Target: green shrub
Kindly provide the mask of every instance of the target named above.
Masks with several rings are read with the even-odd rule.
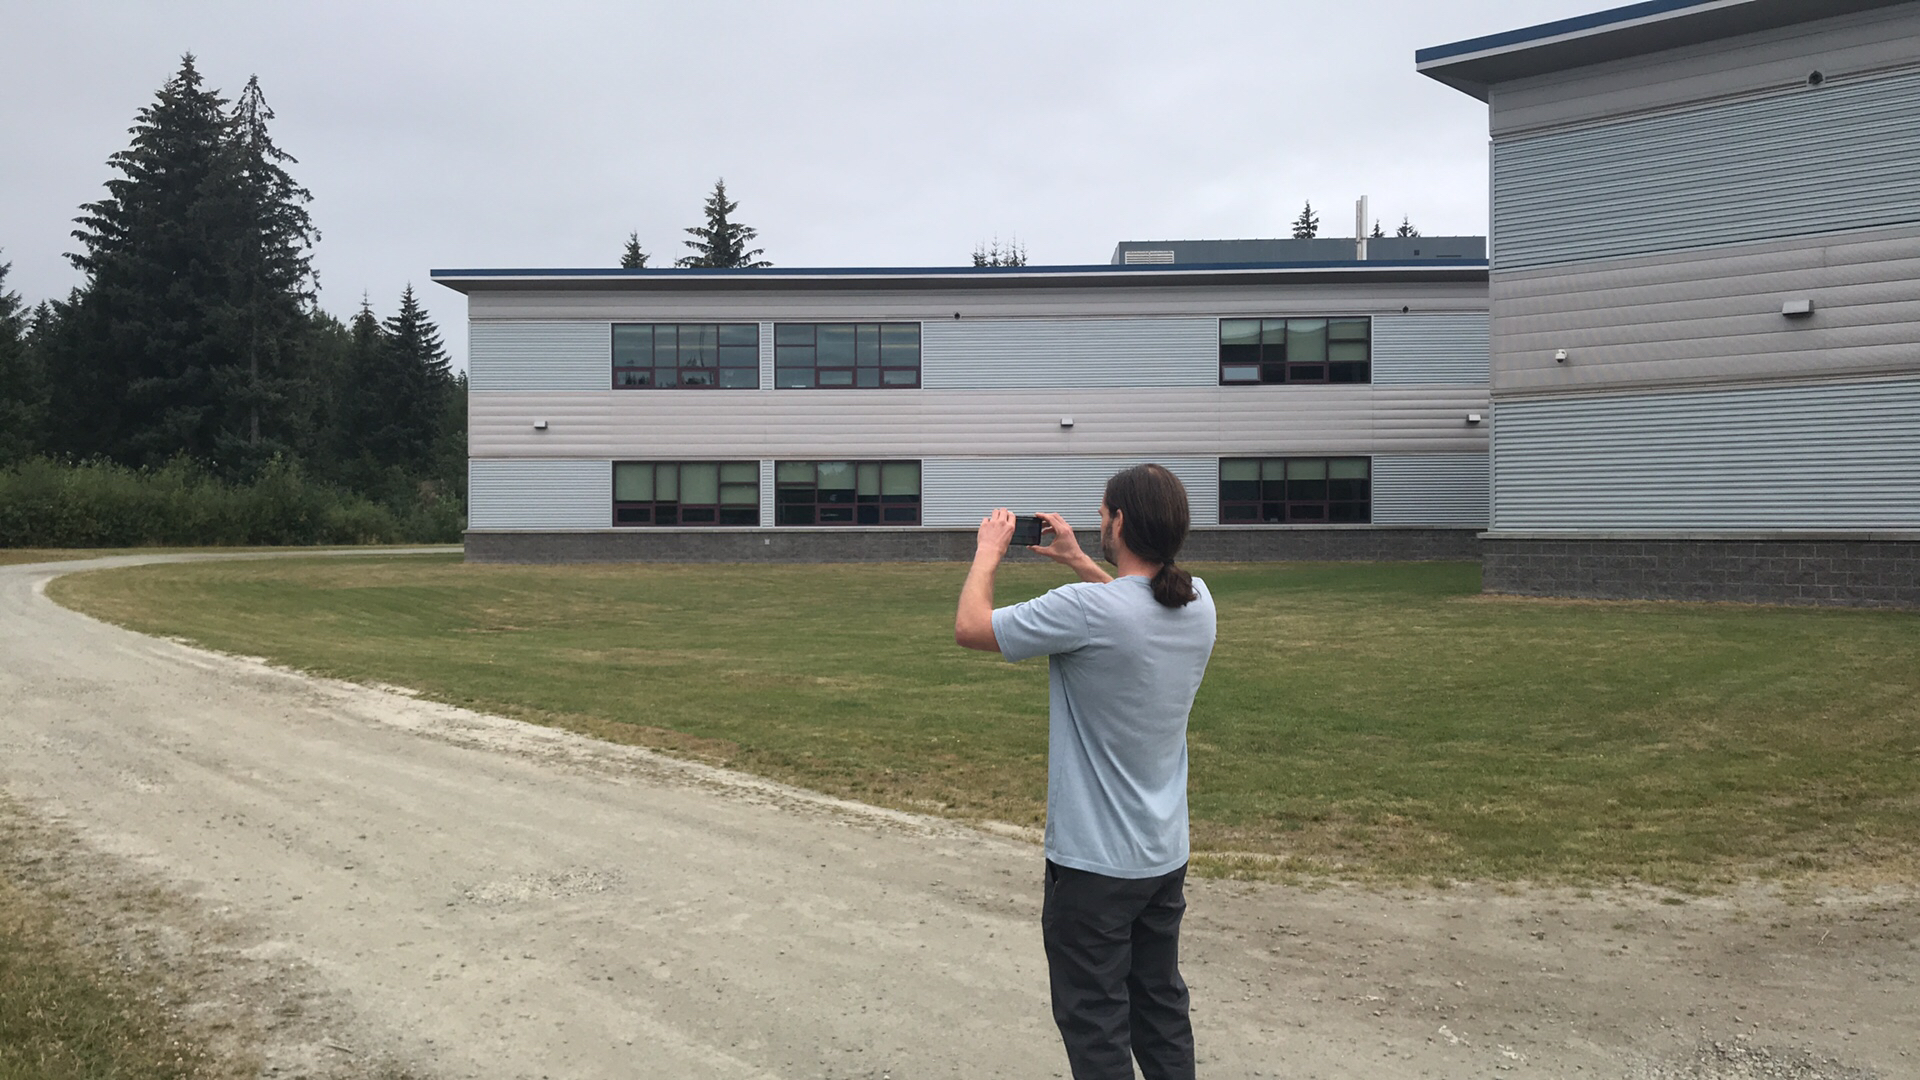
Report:
[[[134,469],[106,462],[67,463],[37,458],[0,471],[0,547],[80,547],[280,545],[436,542],[458,542],[465,525],[464,507],[458,499],[439,496],[431,485],[420,485],[409,498],[381,501],[309,479],[297,463],[275,459],[251,482],[227,482],[184,460],[156,469]]]

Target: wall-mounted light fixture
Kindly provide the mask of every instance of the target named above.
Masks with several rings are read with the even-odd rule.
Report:
[[[548,429],[548,421],[544,419],[540,419],[535,421],[532,426],[535,431],[544,431]]]
[[[1483,415],[1479,413],[1469,413],[1466,417],[1466,423],[1471,426],[1480,424],[1483,420]]]
[[[1568,359],[1568,354],[1566,349],[1556,349],[1554,356],[1554,360],[1558,363],[1565,363]]]
[[[1059,421],[1059,426],[1064,429],[1068,429],[1074,427],[1074,419],[1070,416],[1062,416]]]
[[[1781,309],[1781,314],[1785,317],[1793,319],[1810,317],[1813,313],[1814,307],[1813,302],[1809,299],[1793,299],[1784,302]]]

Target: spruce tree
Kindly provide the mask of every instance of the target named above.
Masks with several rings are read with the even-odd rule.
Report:
[[[764,268],[773,264],[757,259],[764,251],[746,248],[757,236],[757,230],[730,220],[739,203],[727,200],[724,178],[719,178],[705,203],[706,224],[684,230],[694,238],[684,242],[695,253],[676,260],[676,268]]]
[[[1011,267],[1027,265],[1027,254],[1025,248],[1016,239],[1007,243],[1004,248],[997,237],[988,245],[976,245],[972,258],[974,267]]]
[[[231,233],[209,196],[222,186],[230,160],[227,147],[231,124],[220,95],[204,87],[190,53],[153,102],[138,112],[131,145],[108,159],[120,176],[108,181],[106,198],[84,205],[74,234],[84,249],[68,258],[88,276],[70,311],[71,350],[60,350],[64,368],[49,374],[78,393],[65,448],[83,454],[105,454],[133,464],[157,464],[179,453],[210,457],[217,425],[213,372],[232,363],[214,305],[230,296]]]
[[[1385,235],[1377,218],[1373,225],[1369,238],[1374,239],[1384,238]]]
[[[366,300],[350,325],[350,367],[354,373],[350,407],[346,410],[351,444],[360,463],[354,468],[356,484],[368,490],[396,488],[395,477],[420,479],[433,471],[436,445],[441,439],[448,399],[455,384],[439,334],[409,285],[402,294],[400,311],[383,322],[377,319]]]
[[[1303,210],[1292,226],[1292,238],[1298,240],[1316,238],[1320,224],[1319,217],[1313,213],[1309,199],[1304,206]]]
[[[633,232],[630,236],[621,258],[620,267],[624,269],[634,269],[645,268],[649,257],[642,249],[637,236],[637,232]]]
[[[215,453],[228,462],[251,458],[256,464],[272,454],[289,452],[297,424],[297,401],[305,380],[297,359],[317,292],[310,251],[318,234],[305,208],[312,195],[292,179],[283,166],[296,160],[273,143],[266,125],[274,117],[255,76],[250,78],[233,109],[233,129],[228,146],[228,173],[217,201],[232,228],[230,292],[219,308],[230,368],[216,373],[215,389],[223,406]]]
[[[1402,238],[1417,237],[1421,235],[1420,231],[1412,225],[1409,218],[1403,216],[1403,221],[1397,229],[1395,235]]]
[[[41,451],[46,409],[46,387],[38,350],[32,347],[29,322],[20,297],[4,287],[10,264],[0,263],[0,466],[16,463]],[[48,309],[43,304],[35,316],[36,324]]]

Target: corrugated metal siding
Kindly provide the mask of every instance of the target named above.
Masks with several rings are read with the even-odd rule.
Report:
[[[609,460],[526,460],[478,459],[469,461],[469,529],[538,529],[605,528],[611,525],[611,465]]]
[[[1375,455],[1372,460],[1372,521],[1378,525],[1465,526],[1484,528],[1489,520],[1490,461],[1486,454],[1470,455]]]
[[[775,387],[774,346],[774,322],[764,321],[759,324],[760,371],[759,387],[764,389]]]
[[[925,458],[922,462],[922,519],[924,525],[973,527],[996,507],[1005,506],[1020,514],[1042,511],[1062,514],[1083,538],[1098,535],[1099,507],[1107,479],[1124,468],[1150,461],[1163,465],[1186,485],[1194,523],[1210,525],[1218,520],[1218,488],[1217,457],[1129,457],[1069,457]]]
[[[1493,528],[1501,531],[1723,529],[1920,529],[1920,378],[1842,383],[1500,402],[1494,414]]]
[[[469,328],[469,380],[473,390],[597,390],[609,388],[611,378],[611,330],[608,322],[499,322],[471,321]]]
[[[1489,317],[1485,315],[1419,315],[1378,315],[1372,318],[1372,381],[1376,385],[1454,384],[1485,386],[1489,381]]]
[[[959,389],[1045,387],[1125,387],[1218,385],[1219,332],[1217,318],[1083,319],[962,319],[923,323],[921,384],[928,389]]]
[[[1769,377],[1920,369],[1920,288],[1920,226],[1912,225],[1711,249],[1498,275],[1493,287],[1493,384],[1499,392],[1657,385],[1678,380],[1755,380]],[[1785,299],[1811,299],[1814,317],[1789,321],[1779,313]],[[1552,360],[1559,347],[1571,353],[1567,364]]]
[[[762,459],[760,463],[760,478],[759,521],[761,526],[772,526],[775,521],[775,461],[771,459]]]
[[[1485,386],[1372,387],[1207,386],[1100,390],[898,391],[603,391],[595,393],[474,392],[470,397],[470,453],[477,457],[646,458],[923,457],[988,453],[1028,456],[1101,457],[1135,454],[1310,453],[1484,453],[1486,428],[1466,425],[1467,413],[1488,411]],[[1059,427],[1062,416],[1074,417],[1073,429]],[[533,430],[537,419],[549,420],[548,431]]]
[[[1920,69],[1889,74],[1832,80],[1824,85],[1537,135],[1496,140],[1493,153],[1494,269],[1501,270],[1920,221]]]

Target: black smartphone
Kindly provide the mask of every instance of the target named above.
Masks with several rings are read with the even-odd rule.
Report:
[[[1042,534],[1048,527],[1038,516],[1023,515],[1017,517],[1013,534],[1009,544],[1023,546],[1036,546],[1042,544]]]

